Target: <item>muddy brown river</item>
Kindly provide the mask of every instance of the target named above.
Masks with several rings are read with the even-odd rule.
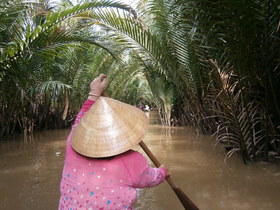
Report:
[[[244,165],[240,156],[234,155],[224,163],[224,149],[220,146],[215,146],[215,140],[208,136],[198,135],[195,129],[190,127],[168,128],[157,125],[151,125],[148,133],[144,140],[146,144],[158,159],[169,167],[174,181],[201,210],[273,210],[280,209],[280,164],[261,162]],[[0,142],[0,210],[53,210],[57,209],[59,197],[59,184],[63,165],[66,139],[70,129],[58,130],[46,131],[34,134],[33,138],[19,139],[8,141]],[[134,205],[137,210],[179,210],[184,209],[168,184],[165,182],[156,187],[140,190],[138,202]],[[142,151],[139,146],[135,150]]]

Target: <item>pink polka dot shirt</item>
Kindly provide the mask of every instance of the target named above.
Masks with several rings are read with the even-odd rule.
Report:
[[[86,111],[91,107],[94,102],[90,100],[87,100],[82,107],[72,128],[72,130],[67,140],[66,156],[62,176],[60,187],[60,191],[61,195],[59,203],[59,210],[102,210],[133,209],[132,204],[137,200],[137,188],[151,187],[159,184],[165,180],[166,174],[166,170],[163,168],[153,168],[149,166],[145,157],[138,152],[131,150],[116,156],[109,158],[102,158],[98,159],[85,157],[75,152],[72,148],[70,142],[71,135],[73,130]]]

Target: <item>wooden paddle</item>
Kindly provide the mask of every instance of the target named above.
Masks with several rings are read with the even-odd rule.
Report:
[[[169,175],[167,175],[166,178],[166,180],[169,184],[179,199],[186,210],[199,210],[199,209],[185,194],[180,188],[176,185],[175,184]],[[159,161],[156,158],[145,144],[142,140],[139,144],[145,152],[155,165],[156,167],[160,167],[161,165]]]

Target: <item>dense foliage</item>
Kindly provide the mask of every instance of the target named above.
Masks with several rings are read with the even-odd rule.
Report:
[[[43,1],[39,2],[15,0],[11,1],[6,0],[0,2],[0,14],[1,18],[0,33],[0,48],[1,52],[0,63],[1,63],[0,70],[1,91],[0,98],[1,107],[0,120],[0,136],[11,135],[17,132],[22,132],[25,134],[32,133],[34,128],[40,129],[53,128],[58,128],[67,126],[74,116],[70,113],[75,113],[77,108],[82,103],[78,101],[85,98],[85,91],[88,91],[88,83],[99,72],[90,72],[89,67],[94,61],[96,65],[104,61],[98,61],[106,46],[99,42],[100,37],[97,35],[92,35],[86,30],[82,30],[86,22],[78,16],[83,12],[91,11],[93,13],[108,7],[118,8],[124,10],[130,10],[128,6],[110,1],[97,1],[75,6],[59,8],[55,11],[50,9]],[[97,45],[99,49],[92,47]],[[91,58],[92,54],[94,59]]]
[[[280,120],[279,58],[280,50],[280,4],[278,0],[220,1],[196,0],[140,0],[136,11],[125,5],[111,1],[86,1],[76,6],[71,5],[71,1],[62,1],[62,5],[51,9],[47,3],[26,3],[22,0],[5,1],[0,2],[0,52],[1,109],[0,118],[0,136],[11,135],[18,131],[31,134],[33,128],[40,129],[64,127],[69,125],[86,96],[91,79],[102,72],[108,74],[110,82],[108,92],[113,97],[135,105],[146,103],[157,107],[164,125],[191,125],[199,127],[201,132],[214,134],[219,142],[225,145],[228,151],[227,157],[240,150],[244,161],[250,160],[267,159],[280,156],[280,141],[279,136]]]

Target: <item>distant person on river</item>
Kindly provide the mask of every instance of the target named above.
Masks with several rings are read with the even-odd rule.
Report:
[[[150,111],[150,107],[147,105],[146,104],[143,110],[143,111],[148,112]]]
[[[101,97],[107,85],[107,79],[106,75],[102,74],[90,83],[90,90],[88,98],[83,105],[77,117],[67,140],[66,154],[60,187],[60,191],[61,195],[59,203],[59,210],[83,210],[97,209],[101,210],[110,209],[134,209],[132,205],[137,199],[137,188],[151,187],[159,184],[165,180],[167,169],[163,166],[156,168],[150,167],[145,157],[138,152],[131,149],[139,143],[146,133],[148,125],[148,121],[143,111],[135,107],[107,97]]]

